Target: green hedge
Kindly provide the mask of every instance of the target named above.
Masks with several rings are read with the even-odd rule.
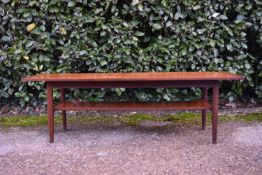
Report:
[[[236,99],[247,100],[257,100],[262,99],[262,56],[261,52],[262,40],[262,3],[258,0],[204,0],[200,1],[194,0],[154,0],[150,1],[142,0],[114,0],[102,1],[94,0],[90,1],[85,0],[0,0],[0,99],[18,99],[22,105],[27,103],[36,104],[43,101],[45,94],[42,83],[36,83],[24,84],[20,81],[22,77],[43,72],[116,72],[155,71],[226,71],[246,75],[246,81],[229,83],[225,82],[221,85],[222,97],[231,101]],[[101,90],[94,89],[87,91],[75,91],[73,95],[77,97],[82,97],[86,100],[100,100],[117,98],[135,100],[170,100],[182,98],[183,94],[191,93],[195,98],[201,94],[198,89],[189,90],[163,89],[150,90],[146,89],[141,90],[135,89],[105,89]],[[58,98],[58,93],[54,94]]]

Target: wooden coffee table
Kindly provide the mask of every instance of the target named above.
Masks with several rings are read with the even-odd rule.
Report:
[[[99,111],[106,110],[104,111],[113,110],[133,110],[131,111],[146,110],[202,110],[202,128],[205,129],[206,117],[206,111],[210,109],[212,112],[212,142],[213,144],[217,143],[217,130],[218,116],[219,94],[219,81],[226,80],[244,80],[243,76],[238,75],[226,72],[138,72],[136,73],[76,73],[54,74],[41,74],[27,77],[22,79],[23,82],[31,81],[42,82],[46,82],[47,94],[48,126],[50,143],[54,143],[54,113],[57,109],[62,111],[63,127],[65,129],[67,128],[66,115],[66,110],[92,110]],[[203,94],[201,99],[194,101],[157,102],[74,102],[66,101],[65,96],[65,89],[68,88],[189,88],[192,87],[197,87],[202,89]],[[53,99],[53,88],[59,88],[61,93],[61,99],[59,103],[55,105]],[[208,102],[208,89],[212,88],[212,102]]]

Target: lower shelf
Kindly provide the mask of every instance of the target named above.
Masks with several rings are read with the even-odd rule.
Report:
[[[187,101],[179,102],[181,101],[171,102],[62,102],[55,106],[55,110],[73,110],[71,111],[80,110],[89,110],[102,111],[127,110],[131,111],[144,110],[194,110],[209,109],[212,107],[211,106],[207,101],[203,100],[199,100],[195,101]]]

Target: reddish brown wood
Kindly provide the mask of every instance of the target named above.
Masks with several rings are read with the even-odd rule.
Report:
[[[67,128],[66,114],[66,110],[62,110],[62,114],[63,128],[64,129],[66,130]],[[66,101],[65,98],[65,89],[61,88],[63,89],[60,89],[60,94],[61,92],[60,96],[61,94],[60,100],[61,102],[65,102]]]
[[[54,116],[53,99],[53,90],[52,86],[48,83],[47,84],[47,103],[48,119],[48,127],[49,133],[50,143],[53,143],[54,141]]]
[[[82,110],[95,110],[99,111],[103,110],[107,111],[118,110],[125,110],[123,111],[132,110],[136,111],[139,110],[196,110],[207,109],[211,109],[211,105],[206,101],[202,100],[196,100],[198,101],[177,102],[98,102],[100,103],[94,102],[62,102],[55,107],[56,110],[77,110],[75,111]]]
[[[58,82],[67,81],[65,82],[72,81],[122,81],[160,81],[176,81],[181,80],[185,81],[186,80],[192,81],[193,80],[240,80],[245,78],[242,76],[226,72],[134,72],[132,73],[75,73],[53,74],[41,74],[24,78],[22,81],[60,81]]]
[[[47,82],[47,93],[48,125],[50,141],[52,144],[54,141],[54,110],[62,110],[63,125],[66,129],[66,110],[193,110],[197,109],[202,110],[202,127],[205,128],[206,116],[206,110],[212,108],[212,141],[215,145],[217,141],[217,128],[218,114],[219,92],[219,80],[241,80],[245,77],[225,72],[144,72],[142,73],[97,73],[49,74],[42,74],[24,78],[22,81],[43,81]],[[114,87],[137,88],[154,88],[163,87],[161,88],[175,87],[179,88],[184,87],[199,87],[204,88],[202,100],[190,102],[162,102],[158,103],[148,102],[142,102],[134,103],[130,102],[122,103],[124,102],[112,103],[90,103],[92,102],[78,103],[66,102],[64,88],[112,88]],[[61,88],[61,102],[54,109],[53,102],[53,88]],[[211,106],[207,100],[207,89],[211,87],[212,88],[213,94],[213,101]]]
[[[202,110],[202,129],[204,130],[206,126],[206,116],[207,110],[203,109],[205,110]],[[208,89],[207,88],[203,88],[202,91],[202,98],[204,101],[208,101]]]
[[[217,131],[218,117],[218,113],[219,97],[219,82],[217,81],[213,86],[213,95],[212,112],[212,143],[215,144],[217,143]]]

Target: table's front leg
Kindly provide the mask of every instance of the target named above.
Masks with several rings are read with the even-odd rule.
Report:
[[[205,109],[203,110],[202,111],[202,129],[205,130],[206,126],[206,116],[207,110]],[[203,88],[202,89],[202,99],[206,101],[208,101],[208,89],[209,88],[205,87]]]
[[[67,123],[66,114],[66,110],[62,110],[62,114],[63,128],[65,131],[67,128]],[[66,101],[65,96],[65,89],[63,88],[61,88],[60,91],[61,94],[60,99],[61,102],[65,102]]]
[[[217,143],[217,130],[218,118],[218,114],[219,98],[219,81],[216,81],[213,85],[212,89],[213,93],[212,96],[213,94],[212,110],[212,143],[215,144]]]
[[[51,84],[47,82],[47,103],[48,119],[48,127],[50,143],[53,143],[54,141],[54,114],[53,97],[53,88]]]

